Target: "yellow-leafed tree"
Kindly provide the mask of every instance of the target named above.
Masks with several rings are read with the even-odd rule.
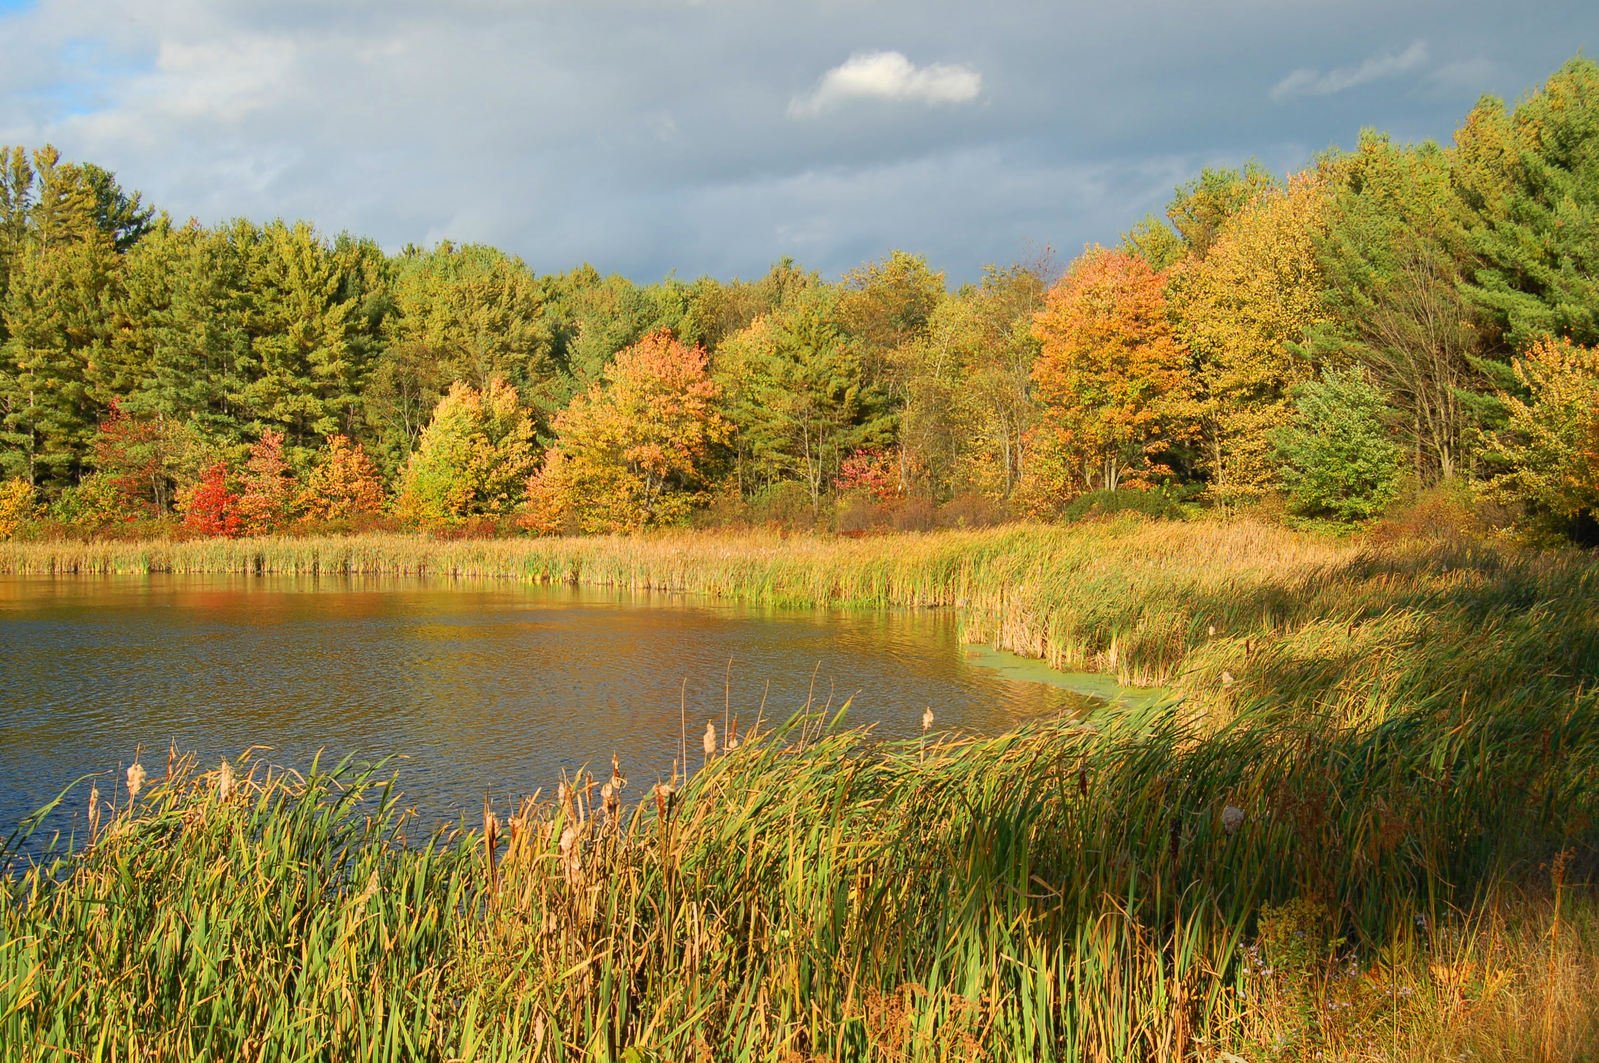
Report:
[[[1171,287],[1178,335],[1193,352],[1204,435],[1204,461],[1214,495],[1224,501],[1255,495],[1274,485],[1276,477],[1270,433],[1290,418],[1292,387],[1311,378],[1311,366],[1295,352],[1312,328],[1323,321],[1322,282],[1317,262],[1316,239],[1326,225],[1327,197],[1324,181],[1315,174],[1300,174],[1290,180],[1287,189],[1268,188],[1224,227],[1204,258],[1188,258],[1174,268]]]
[[[603,380],[575,398],[555,420],[557,439],[530,485],[527,524],[545,531],[573,527],[585,531],[627,530],[681,522],[704,495],[710,458],[730,440],[731,424],[716,409],[720,391],[707,372],[707,355],[703,348],[687,346],[662,329],[618,353],[604,371]]]

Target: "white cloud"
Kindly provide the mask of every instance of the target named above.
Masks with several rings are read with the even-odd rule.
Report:
[[[1427,63],[1429,55],[1426,42],[1418,40],[1402,52],[1375,56],[1355,66],[1334,68],[1323,73],[1312,68],[1300,68],[1287,75],[1270,90],[1272,100],[1280,101],[1297,96],[1324,96],[1417,70]]]
[[[813,116],[857,99],[869,99],[937,104],[965,103],[975,99],[981,90],[981,75],[966,64],[932,64],[919,68],[898,50],[856,54],[824,75],[811,93],[791,99],[788,111],[791,117]]]

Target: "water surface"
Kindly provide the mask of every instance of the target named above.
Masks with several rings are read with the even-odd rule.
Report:
[[[0,835],[79,776],[103,771],[103,791],[140,749],[152,774],[159,774],[169,745],[196,753],[207,767],[256,744],[272,762],[303,769],[318,750],[375,758],[398,753],[400,785],[426,822],[477,813],[486,797],[503,804],[586,764],[606,774],[614,751],[638,792],[671,770],[686,720],[691,767],[698,764],[706,720],[780,721],[809,703],[818,709],[853,700],[847,719],[891,738],[917,734],[924,709],[933,708],[938,727],[995,732],[1031,716],[1085,709],[1092,699],[962,650],[950,613],[781,610],[682,596],[495,583],[370,578],[152,575],[139,577],[0,578]]]

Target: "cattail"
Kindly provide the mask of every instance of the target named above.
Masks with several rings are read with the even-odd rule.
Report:
[[[135,800],[147,777],[146,772],[142,765],[136,762],[126,770],[126,784],[129,796],[130,805]]]
[[[603,785],[601,792],[604,815],[609,822],[616,823],[620,818],[620,799],[617,787],[613,781],[609,781]]]
[[[568,825],[563,831],[559,841],[559,853],[564,877],[569,885],[575,885],[580,871],[580,845],[578,832],[575,826]]]
[[[217,788],[219,801],[226,802],[233,792],[235,784],[234,772],[228,761],[224,759],[219,770]]]
[[[924,733],[929,732],[934,723],[934,714],[929,705],[925,710],[922,716],[921,724]]]
[[[101,816],[100,795],[96,784],[91,784],[91,791],[89,796],[88,815],[89,834],[91,842],[97,836]]]
[[[716,730],[713,722],[708,721],[706,729],[703,737],[702,746],[706,763],[716,753]]]
[[[1245,818],[1245,813],[1242,808],[1228,804],[1224,808],[1222,814],[1222,821],[1225,832],[1230,836],[1234,834],[1242,824]]]
[[[1217,632],[1216,626],[1214,624],[1210,624],[1207,629],[1207,633],[1209,637],[1214,637]]]
[[[1235,679],[1230,671],[1225,670],[1221,673],[1220,680],[1222,687],[1229,687],[1234,684]]]
[[[490,892],[497,891],[496,851],[499,839],[499,821],[487,797],[485,797],[483,814],[485,855]]]
[[[658,783],[653,790],[653,794],[658,814],[664,822],[670,808],[672,799],[675,793],[674,789],[670,784]]]

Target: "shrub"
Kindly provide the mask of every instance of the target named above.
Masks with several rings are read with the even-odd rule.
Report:
[[[0,540],[8,539],[15,535],[20,527],[35,515],[36,503],[34,487],[28,480],[19,477],[0,481]]]
[[[52,507],[52,516],[80,532],[91,533],[101,532],[122,521],[146,515],[143,511],[130,510],[126,495],[113,477],[105,473],[97,472],[85,477],[78,483],[63,490]]]
[[[1068,504],[1062,512],[1063,520],[1070,522],[1128,512],[1138,513],[1154,519],[1182,519],[1186,516],[1175,493],[1165,489],[1143,490],[1124,489],[1115,491],[1096,491],[1081,495]]]
[[[1386,407],[1381,394],[1358,369],[1325,371],[1320,380],[1302,385],[1296,395],[1294,421],[1274,437],[1275,450],[1282,467],[1282,479],[1294,511],[1301,515],[1353,522],[1375,517],[1397,497],[1401,450],[1389,437],[1382,420]]]

